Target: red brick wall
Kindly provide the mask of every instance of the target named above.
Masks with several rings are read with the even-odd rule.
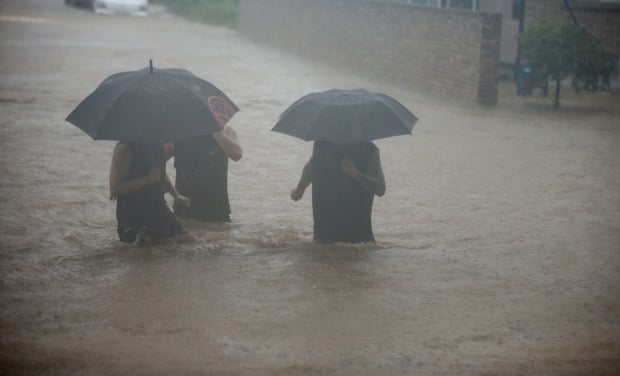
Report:
[[[501,15],[413,6],[376,1],[348,0],[242,0],[239,27],[241,32],[248,37],[320,61],[343,67],[370,77],[384,79],[417,91],[425,91],[491,104],[497,103],[498,66],[501,32]]]

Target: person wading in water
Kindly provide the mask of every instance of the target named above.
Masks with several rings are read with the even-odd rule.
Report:
[[[179,241],[189,241],[191,237],[168,207],[164,197],[164,193],[170,193],[174,198],[175,204],[185,206],[189,205],[189,199],[179,194],[171,183],[166,173],[165,166],[166,159],[163,145],[157,145],[142,143],[121,143],[116,144],[113,154],[109,178],[110,198],[116,201],[117,231],[120,241],[130,243],[137,242],[138,245],[149,245],[166,238],[172,238]]]
[[[386,188],[379,155],[379,149],[371,142],[345,143],[320,141],[314,143],[312,156],[305,166],[298,184],[291,192],[291,197],[295,202],[301,199],[307,187],[312,184],[312,201],[314,225],[314,240],[318,242],[347,242],[351,243],[374,242],[371,220],[374,195],[381,196],[385,194]]]
[[[223,130],[207,135],[201,136],[166,144],[167,155],[174,156],[174,166],[176,170],[175,188],[190,199],[190,207],[174,203],[174,213],[181,217],[188,217],[210,222],[230,222],[230,206],[227,186],[228,160],[239,161],[242,156],[242,150],[235,131],[229,126],[225,126]]]

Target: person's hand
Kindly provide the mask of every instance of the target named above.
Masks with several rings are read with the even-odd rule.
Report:
[[[159,182],[161,179],[161,170],[157,168],[154,168],[149,171],[149,173],[145,176],[146,178],[147,185],[153,184]]]
[[[189,198],[181,195],[178,195],[178,196],[174,198],[174,203],[184,208],[188,208],[190,206],[190,202],[191,203]]]
[[[305,190],[298,188],[300,187],[296,187],[292,189],[290,193],[291,199],[294,201],[298,201],[303,197],[304,191]]]
[[[356,168],[353,161],[347,156],[346,156],[342,159],[341,163],[341,167],[344,174],[354,179],[355,179],[359,176],[359,172]]]

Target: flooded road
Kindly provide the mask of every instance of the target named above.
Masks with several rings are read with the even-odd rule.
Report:
[[[62,0],[2,0],[0,8],[0,365],[4,375],[453,375],[615,375],[620,367],[620,106],[582,107],[566,98],[564,111],[551,111],[521,99],[501,100],[497,109],[457,105],[325,67],[246,40],[234,31],[190,23],[165,15],[144,18],[95,16],[86,11],[64,6]],[[108,174],[114,142],[93,141],[63,118],[109,74],[143,68],[151,57],[159,68],[183,67],[221,88],[242,109],[231,121],[245,150],[243,160],[229,164],[229,185],[233,224],[223,225],[184,222],[199,240],[192,244],[137,249],[117,241],[113,201],[108,201]],[[387,186],[386,196],[375,200],[373,221],[377,244],[358,246],[312,244],[311,192],[298,203],[288,198],[311,151],[311,144],[270,131],[280,113],[301,95],[334,87],[366,89],[385,92],[399,99],[420,118],[412,136],[378,140]]]

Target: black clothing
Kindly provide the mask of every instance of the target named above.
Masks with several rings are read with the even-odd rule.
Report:
[[[371,156],[379,149],[372,143],[357,143],[341,151],[328,142],[316,141],[313,148],[312,167],[312,198],[314,225],[314,240],[319,241],[334,241],[355,243],[360,242],[374,242],[374,236],[372,230],[371,218],[374,194],[367,191],[357,182],[343,173],[341,163],[342,157],[349,156],[359,171],[366,174]]]
[[[148,174],[151,169],[158,168],[162,171],[161,180],[157,183],[148,185],[137,191],[117,198],[116,213],[118,225],[117,231],[121,241],[130,243],[136,240],[138,233],[142,230],[147,235],[154,239],[169,238],[186,231],[168,207],[164,198],[164,194],[167,190],[167,183],[165,179],[165,161],[162,147],[145,144],[124,144],[130,148],[132,157],[129,171],[126,179],[131,180]]]
[[[189,198],[190,202],[189,208],[183,208],[175,205],[174,210],[177,215],[190,217],[206,221],[221,222],[229,222],[231,214],[227,187],[228,157],[221,149],[212,135],[206,135],[175,142],[175,157],[174,164],[176,171],[175,187],[179,193]]]

